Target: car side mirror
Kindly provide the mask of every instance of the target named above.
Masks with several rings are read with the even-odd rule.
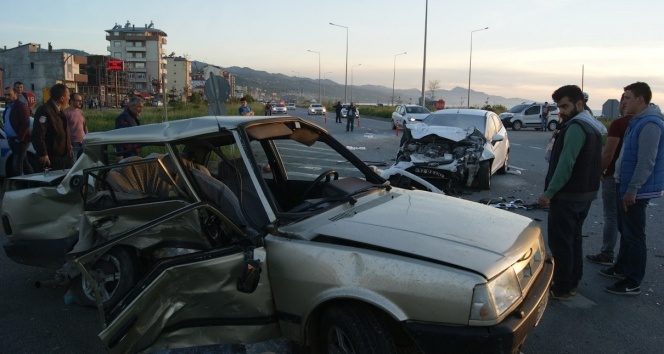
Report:
[[[256,290],[259,283],[260,278],[260,274],[262,270],[260,266],[260,261],[251,259],[249,260],[245,260],[244,266],[240,273],[238,277],[236,286],[238,291],[245,293],[252,293]]]
[[[502,141],[504,140],[504,136],[500,134],[495,134],[492,138],[492,144],[496,144],[494,143]]]

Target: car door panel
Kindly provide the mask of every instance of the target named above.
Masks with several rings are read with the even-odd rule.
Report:
[[[240,293],[236,287],[237,277],[245,266],[245,253],[241,247],[229,247],[178,257],[164,261],[153,269],[135,289],[138,294],[115,315],[99,336],[111,353],[121,353],[143,351],[149,349],[170,348],[229,343],[246,343],[262,341],[280,336],[269,278],[265,249],[261,247],[254,250],[254,258],[261,261],[260,283],[253,293]]]
[[[541,106],[537,105],[527,108],[524,112],[524,124],[528,126],[539,126],[541,123]]]

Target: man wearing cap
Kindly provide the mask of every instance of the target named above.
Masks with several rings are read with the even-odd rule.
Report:
[[[32,139],[32,143],[41,164],[44,168],[59,169],[67,169],[72,167],[73,163],[73,151],[66,117],[62,110],[67,107],[70,96],[69,89],[63,84],[56,84],[50,88],[50,99],[36,110],[33,124]]]
[[[550,295],[551,299],[569,301],[570,297],[576,295],[583,271],[582,242],[582,228],[593,200],[596,199],[600,184],[602,135],[607,129],[586,111],[583,94],[580,87],[573,85],[559,87],[551,96],[559,108],[561,122],[558,126],[558,134],[552,148],[548,171],[545,180],[545,192],[537,199],[540,205],[549,207],[547,231],[549,247],[556,261]]]

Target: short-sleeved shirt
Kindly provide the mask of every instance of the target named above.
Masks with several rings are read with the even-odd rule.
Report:
[[[250,111],[251,113],[251,108],[248,106],[240,106],[239,109],[239,115],[248,114]]]
[[[83,138],[88,131],[83,113],[81,109],[75,108],[77,109],[69,109],[64,111],[69,127],[70,134],[72,143],[78,143],[82,142]]]

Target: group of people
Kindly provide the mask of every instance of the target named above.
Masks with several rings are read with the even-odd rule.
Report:
[[[352,101],[347,109],[346,116],[347,121],[346,122],[346,132],[353,132],[354,122],[357,116],[357,108]],[[335,123],[342,123],[342,114],[343,106],[341,102],[342,101],[338,101],[336,105],[334,106],[336,115],[335,119]]]
[[[651,103],[652,91],[646,83],[636,82],[625,87],[620,103],[621,118],[614,121],[609,128],[606,143],[602,151],[602,136],[607,134],[606,128],[593,117],[587,106],[584,94],[578,86],[569,85],[558,88],[552,96],[560,111],[560,121],[555,134],[545,181],[545,192],[537,198],[540,205],[549,207],[548,224],[547,230],[549,247],[556,262],[549,298],[566,301],[576,294],[583,273],[582,228],[592,202],[596,198],[601,184],[604,210],[604,226],[603,245],[600,253],[586,256],[587,261],[610,266],[600,271],[601,275],[617,279],[615,283],[604,288],[606,292],[619,295],[637,295],[641,293],[640,287],[645,275],[647,253],[646,248],[646,209],[650,199],[664,196],[664,116],[656,105]],[[614,262],[613,252],[619,232],[621,237],[618,255]]]
[[[5,87],[4,93],[7,103],[3,118],[4,127],[11,150],[14,157],[10,176],[18,176],[42,171],[47,168],[54,169],[64,169],[72,167],[75,159],[81,154],[83,136],[88,132],[85,118],[81,109],[83,100],[81,95],[76,93],[70,96],[69,88],[62,84],[57,84],[51,87],[49,100],[38,108],[34,113],[35,119],[33,123],[32,131],[30,131],[30,121],[31,111],[23,91],[23,86],[22,82],[16,82],[13,87]],[[27,159],[27,149],[31,142],[40,162],[39,166],[33,166]]]

